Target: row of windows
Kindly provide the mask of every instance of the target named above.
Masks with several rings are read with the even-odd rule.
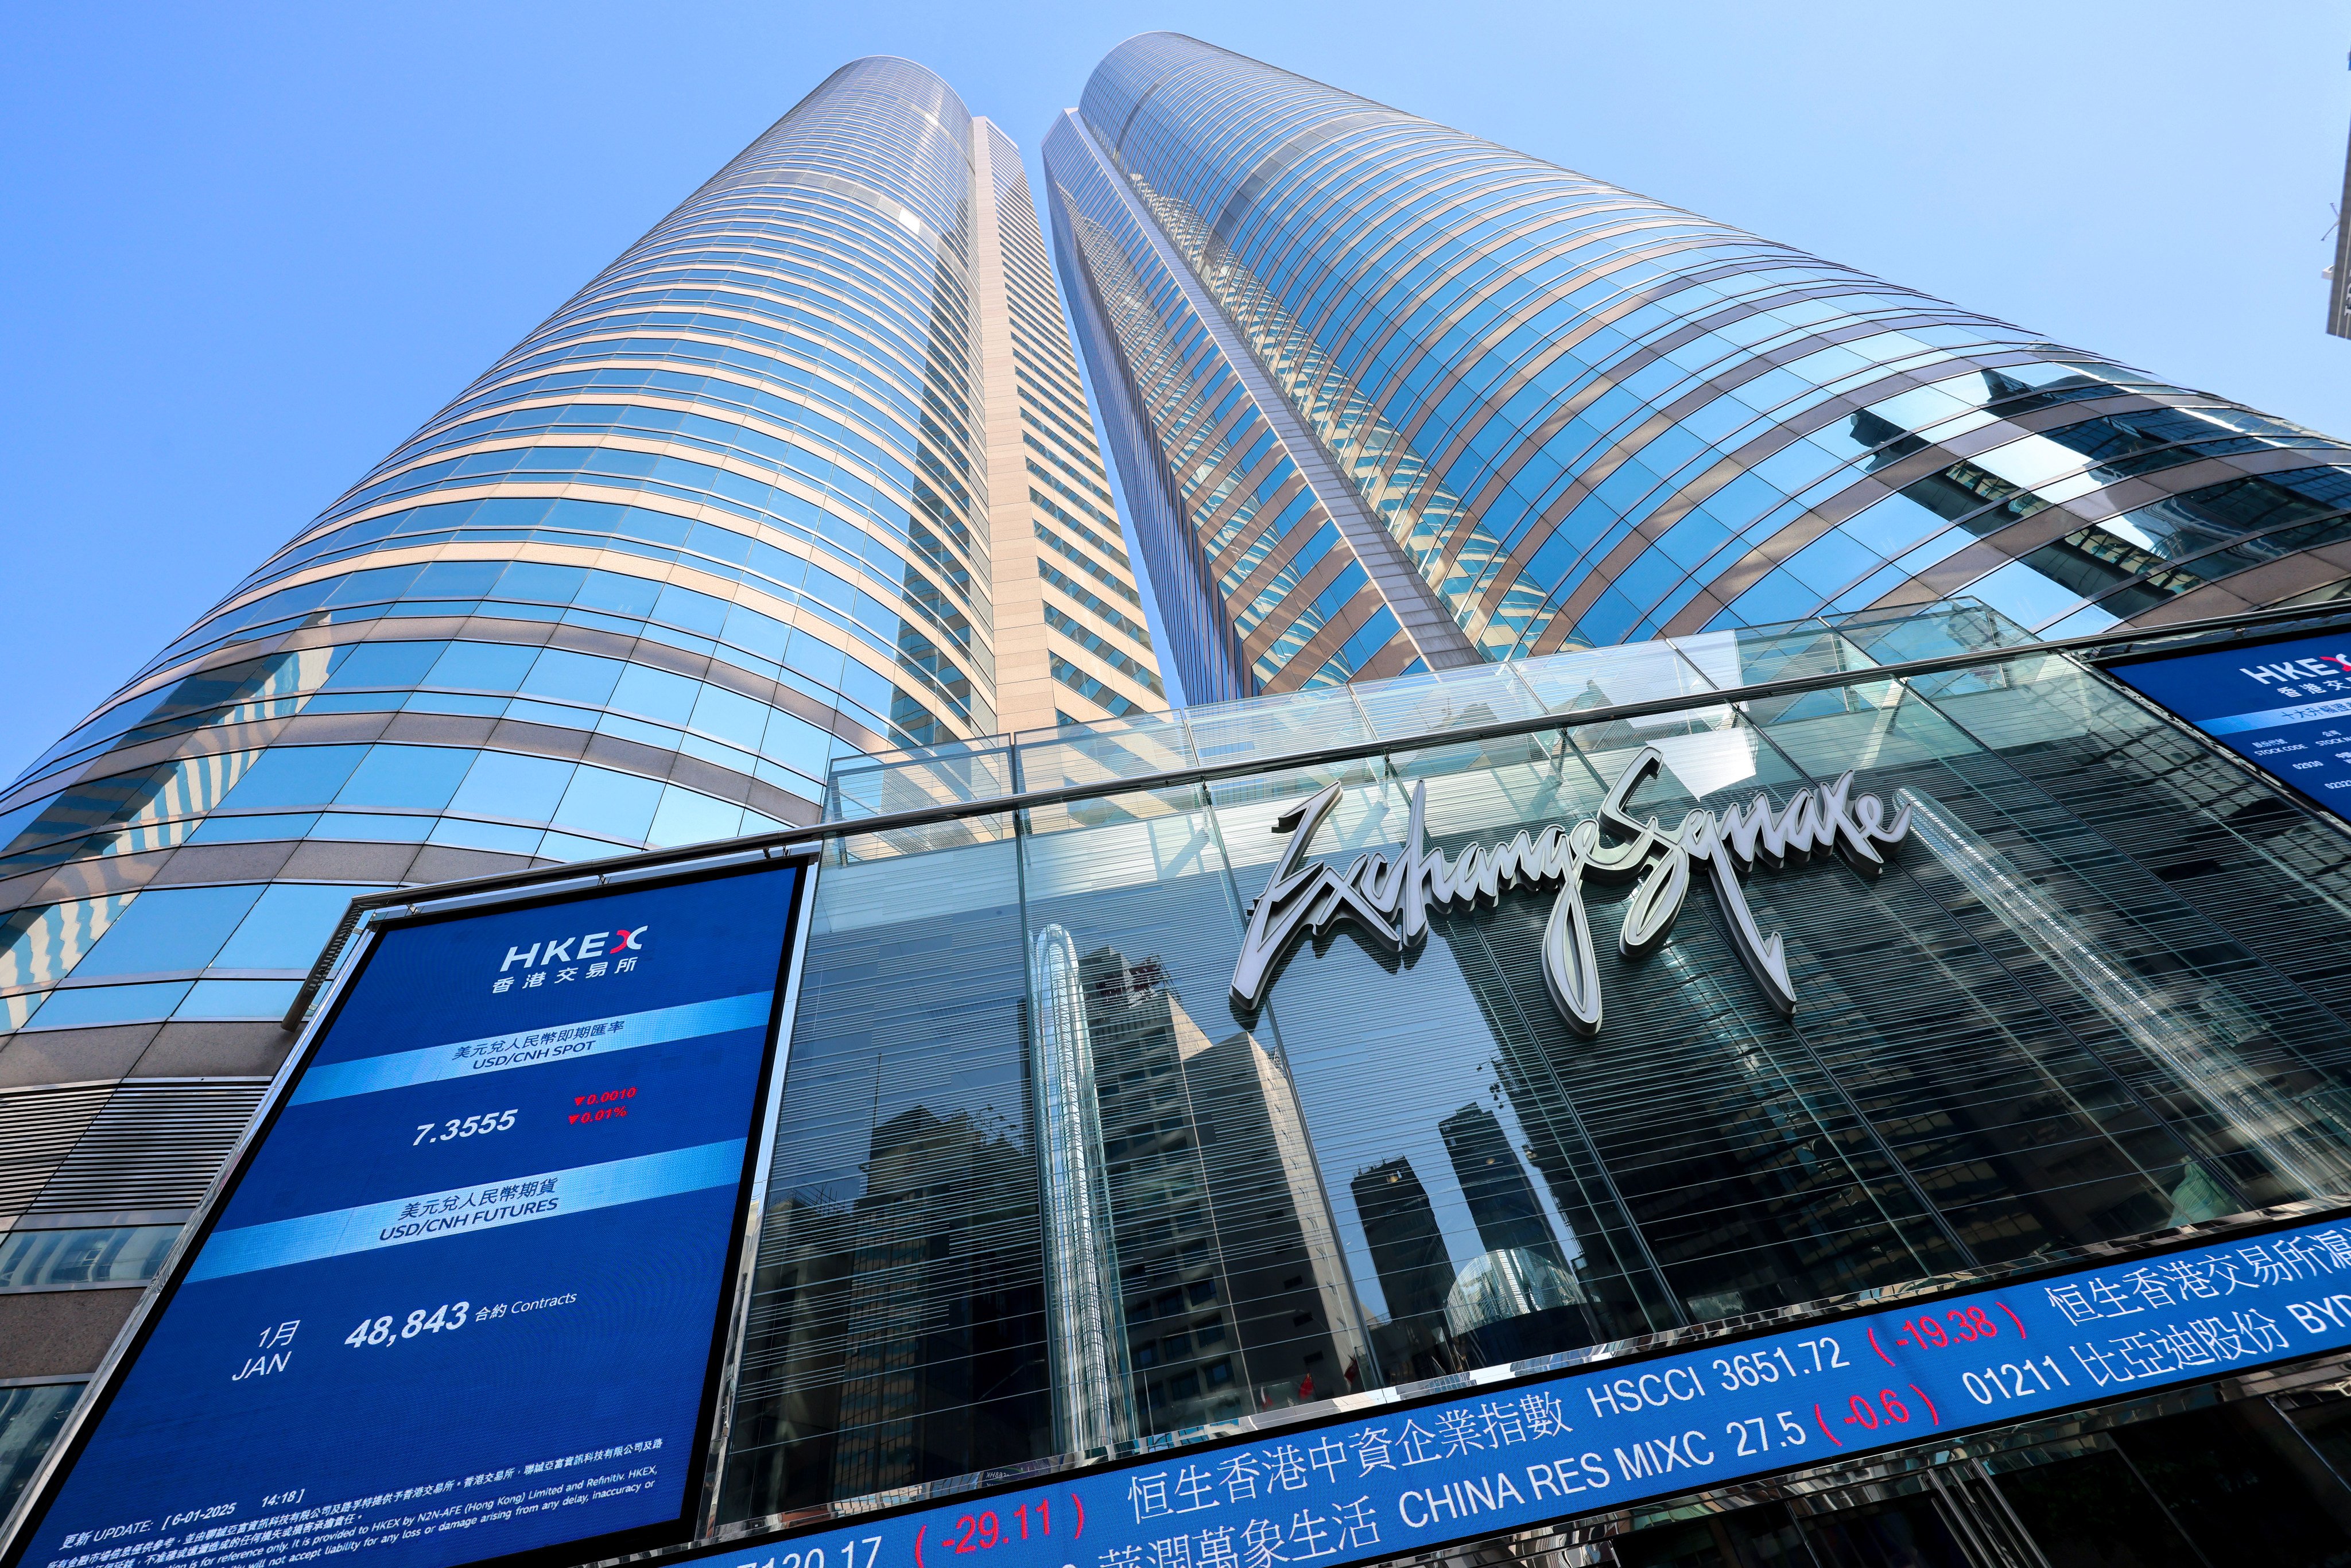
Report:
[[[815,268],[791,265],[771,257],[758,268],[707,269],[672,267],[609,276],[604,287],[586,291],[533,336],[544,341],[551,329],[567,329],[622,310],[699,306],[793,323],[839,337],[868,359],[894,359],[912,383],[919,385],[929,343],[914,340],[920,319],[895,319],[875,308],[870,295]],[[712,283],[733,284],[735,287],[709,287]]]
[[[1048,653],[1049,666],[1053,679],[1064,686],[1084,697],[1113,716],[1121,717],[1147,712],[1146,708],[1122,695],[1098,677],[1081,668],[1057,653]]]
[[[0,815],[0,874],[14,874],[82,855],[134,852],[177,844],[316,837],[448,843],[521,854],[553,853],[547,846],[569,841],[576,850],[552,858],[613,853],[616,848],[662,847],[774,829],[782,825],[761,812],[677,785],[609,768],[499,750],[385,743],[279,746],[264,750],[219,753],[84,780]],[[441,813],[474,820],[464,827],[434,821]]]
[[[1128,655],[1088,626],[1060,610],[1049,601],[1043,606],[1046,623],[1156,696],[1165,697],[1165,688],[1155,672],[1146,664]]]
[[[2159,410],[2103,417],[2022,437],[1968,461],[1971,468],[2011,496],[2033,486],[2028,509],[2067,499],[2134,473],[2231,451],[2334,444],[2241,410],[2221,407]],[[1993,419],[1982,407],[1896,442],[1901,427],[1881,416],[1882,403],[1842,422],[1849,437],[1834,428],[1813,432],[1790,452],[1754,465],[1784,490],[1796,486],[1791,499],[1738,535],[1742,543],[1758,541],[1870,469],[1897,459],[1929,439],[1946,440]],[[1948,507],[1917,504],[1915,484],[1904,496],[1880,503],[1785,563],[1810,582],[1827,582],[1807,611],[1880,565],[1908,551],[1914,571],[1957,549],[1971,536],[1954,532],[1921,546],[1954,515]],[[1952,391],[2011,419],[2053,397],[2095,396],[2124,390],[2171,392],[2102,366],[2047,362],[1974,371],[1889,401],[1896,404],[1926,394],[1950,404]],[[1711,564],[1698,565],[1729,536],[1729,526],[1712,520],[1721,506],[1711,498],[1662,538],[1655,548],[1695,567],[1684,588],[1664,598],[1647,625],[1658,624],[1740,551],[1723,549]],[[1849,543],[1865,547],[1855,570],[1843,570],[1828,558]],[[1806,473],[1817,473],[1822,454],[1841,460],[1826,475],[1805,483]],[[2179,439],[2231,430],[2248,433],[2210,440]],[[1970,509],[2001,497],[1985,494],[1968,503]],[[1854,462],[1847,455],[1874,447],[1876,455]],[[2012,507],[1999,522],[2030,514]],[[1741,609],[1741,620],[1769,619]],[[2113,455],[2126,446],[2137,449],[2128,458]]]
[[[828,85],[820,105],[803,105],[674,214],[677,220],[776,207],[778,192],[808,205],[829,238],[843,230],[855,235],[860,257],[871,262],[893,293],[913,304],[925,298],[925,268],[940,247],[960,260],[963,221],[957,204],[969,187],[969,166],[961,129],[941,135],[922,110],[885,92],[866,93],[845,82]],[[848,192],[824,182],[827,176],[847,180]],[[918,231],[926,226],[941,238],[925,241]],[[956,105],[949,113],[959,126],[963,110]],[[886,207],[869,199],[884,196]]]
[[[162,888],[20,909],[0,923],[0,992],[47,986],[68,977],[118,979],[214,969],[307,971],[351,899],[381,888],[339,884],[282,883]]]
[[[849,257],[863,254],[841,245],[838,235],[812,231],[808,225],[753,221],[738,215],[721,226],[701,226],[664,235],[659,241],[627,255],[608,270],[605,277],[617,286],[633,282],[643,267],[648,276],[663,276],[662,270],[710,264],[749,272],[756,277],[780,267],[790,270],[782,257],[802,256],[825,268],[854,267]],[[959,397],[951,401],[926,382],[911,409],[894,393],[882,400],[906,428],[919,431],[945,452],[964,452],[973,447],[972,426]],[[945,308],[928,319],[912,313],[899,318],[905,330],[923,330],[927,340],[968,329],[958,311]],[[818,393],[865,419],[876,405],[849,387],[824,385]],[[502,367],[476,386],[511,373],[510,367]]]
[[[235,638],[252,640],[281,628],[394,616],[464,616],[484,612],[507,619],[556,621],[643,635],[700,653],[719,653],[747,670],[801,687],[820,699],[862,711],[876,734],[888,734],[886,723],[871,716],[888,710],[893,694],[889,680],[831,643],[745,604],[623,572],[531,562],[462,559],[359,570],[277,591],[201,625],[149,666],[167,665]],[[904,653],[930,650],[928,640],[869,596],[851,591],[856,612],[873,616],[896,634],[890,641],[820,599],[805,594],[799,603],[905,671]],[[941,679],[915,671],[953,712],[972,715],[969,679],[953,671]],[[807,582],[830,577],[811,565]]]
[[[823,350],[801,335],[714,311],[622,311],[584,319],[567,330],[538,334],[516,350],[519,357],[506,371],[530,363],[562,347],[626,338],[643,329],[666,329],[699,338],[758,344],[768,350],[786,351],[801,360],[820,359],[836,372],[852,368],[845,356]],[[852,382],[871,391],[875,384],[871,377],[851,374]],[[911,407],[899,411],[911,417]]]
[[[1040,480],[1077,507],[1101,528],[1115,530],[1116,523],[1109,509],[1111,504],[1107,495],[1095,491],[1101,504],[1097,506],[1095,498],[1081,495],[1061,477],[1030,461],[1028,465],[1030,474]],[[1041,442],[1023,432],[1024,444],[1060,467],[1068,468]]]
[[[743,412],[789,424],[795,402],[725,375],[692,373],[642,366],[605,365],[601,368],[549,373],[506,382],[492,392],[453,406],[444,418],[569,392],[590,392],[601,399],[638,391],[664,400],[695,402],[731,412]],[[833,528],[870,540],[864,530],[809,503],[786,501],[779,516],[761,519],[791,532],[796,525],[814,526],[816,517],[832,517]],[[969,528],[948,528],[946,533],[967,554],[972,547]],[[930,449],[927,444],[917,452],[917,462],[923,462]]]
[[[963,347],[974,329],[966,284],[965,235],[959,227],[935,244],[908,227],[908,214],[893,204],[885,217],[883,204],[835,189],[829,171],[818,169],[810,180],[793,173],[759,183],[740,200],[684,211],[664,225],[658,239],[672,256],[684,245],[731,245],[758,248],[800,239],[814,240],[829,265],[861,268],[869,276],[888,277],[893,287],[925,297],[901,314],[909,329],[922,331],[930,344],[919,397],[950,413],[957,428],[969,429],[968,404],[964,394],[970,363]],[[664,252],[643,246],[624,258],[624,266]],[[960,188],[966,176],[957,170],[945,176]],[[935,371],[943,366],[952,371],[953,386]],[[961,188],[946,198],[958,203],[967,198]],[[872,182],[852,180],[871,192]]]
[[[408,549],[455,539],[460,529],[476,538],[509,542],[526,538],[590,549],[620,549],[648,560],[684,563],[710,575],[744,582],[788,601],[807,600],[852,615],[869,627],[889,630],[897,612],[802,554],[778,547],[747,530],[688,519],[654,508],[582,499],[500,498],[492,500],[431,503],[385,514],[313,536],[245,580],[230,599],[303,570],[380,550]],[[846,520],[810,505],[799,528],[781,529],[860,571],[861,575],[925,611],[941,632],[968,645],[968,623],[962,609],[933,604],[932,579]],[[972,604],[968,570],[917,526],[935,576],[966,607]]]
[[[415,460],[481,442],[558,432],[623,434],[672,442],[732,457],[747,457],[778,472],[794,472],[819,484],[831,470],[823,455],[742,423],[671,408],[610,402],[579,402],[513,409],[436,430],[428,442],[418,444],[378,470],[389,474]],[[793,418],[777,420],[802,441],[811,439],[845,454],[899,486],[911,503],[914,476],[910,465],[839,423],[799,410]]]
[[[688,204],[607,269],[605,279],[622,278],[650,262],[676,263],[681,243],[733,244],[757,253],[750,265],[765,267],[769,251],[805,258],[814,277],[831,289],[847,278],[856,298],[876,301],[881,312],[927,344],[944,337],[965,339],[973,329],[966,280],[967,231],[960,216],[929,225],[903,200],[883,194],[881,186],[895,184],[918,205],[957,209],[969,198],[968,170],[935,162],[922,178],[939,186],[922,194],[904,190],[897,171],[828,169],[822,157],[787,156],[716,199]]]
[[[436,489],[461,489],[512,480],[549,485],[575,481],[650,490],[703,505],[715,497],[735,504],[726,508],[755,521],[792,513],[778,497],[789,492],[727,467],[661,453],[622,447],[548,444],[483,450],[427,463],[356,492],[337,515],[345,515]],[[869,518],[903,537],[912,529],[914,512],[856,476],[821,459],[787,447],[794,455],[790,465],[763,464],[769,471],[819,489],[846,507],[852,517]]]
[[[517,375],[537,375],[555,366],[584,361],[604,366],[617,361],[652,361],[658,365],[692,365],[764,376],[781,363],[763,355],[682,338],[633,337],[543,353],[512,368]],[[679,493],[698,503],[713,505],[758,520],[770,510],[789,515],[789,506],[779,499],[783,494],[726,471],[705,472],[707,465],[692,465],[679,474],[692,484]],[[840,482],[832,486],[846,504],[853,498],[860,515],[888,531],[905,536],[914,519],[905,507],[881,491],[851,476],[835,475]],[[949,506],[927,483],[918,477],[914,486],[914,512],[958,541],[969,538],[972,525],[961,511]],[[414,487],[412,478],[404,477],[371,486],[339,503],[329,517],[340,517]]]
[[[1139,609],[1141,604],[1140,594],[1130,580],[1102,566],[1032,516],[1032,530],[1040,542],[1085,573],[1102,588]]]
[[[160,1225],[67,1229],[16,1229],[0,1239],[0,1289],[25,1289],[89,1284],[130,1284],[154,1278],[181,1230],[178,1225]],[[0,1508],[6,1507],[6,1498],[0,1494]]]
[[[2028,625],[2091,632],[2218,578],[2333,541],[2343,532],[2340,523],[2312,524],[2351,505],[2351,458],[2345,465],[2231,480],[2171,497],[2079,530],[1969,585],[1967,591]],[[2007,478],[1980,458],[1968,460],[1917,481],[1796,554],[1740,597],[1730,612],[1744,621],[1766,621],[1788,606],[1859,608],[1971,543],[2074,494],[2067,481],[2029,488]],[[2085,601],[2104,596],[2113,601],[2074,613]]]

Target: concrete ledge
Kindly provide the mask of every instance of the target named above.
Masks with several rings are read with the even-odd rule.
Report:
[[[86,1290],[0,1295],[0,1378],[53,1376],[94,1371],[142,1294],[139,1289]]]
[[[162,1026],[152,1023],[19,1033],[0,1045],[0,1089],[118,1079],[129,1073],[146,1051]]]

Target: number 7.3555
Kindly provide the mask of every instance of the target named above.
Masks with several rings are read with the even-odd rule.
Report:
[[[449,1121],[444,1124],[432,1123],[418,1124],[412,1147],[429,1141],[437,1143],[509,1130],[515,1125],[517,1112],[515,1108],[499,1113],[492,1113]]]

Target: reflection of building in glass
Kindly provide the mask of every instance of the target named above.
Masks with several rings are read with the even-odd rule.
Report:
[[[1126,1395],[1115,1249],[1110,1232],[1094,1044],[1091,1036],[1086,977],[1069,932],[1050,925],[1033,940],[1030,970],[1029,1062],[1041,1204],[1052,1380],[1057,1398],[1056,1442],[1065,1453],[1107,1449],[1133,1431],[1134,1424]]]
[[[944,1120],[919,1104],[873,1130],[862,1195],[842,1209],[789,1199],[769,1208],[759,1283],[762,1301],[744,1358],[744,1392],[758,1396],[733,1445],[750,1462],[730,1480],[772,1506],[872,1491],[914,1480],[962,1474],[1030,1446],[1040,1383],[1033,1343],[1041,1311],[1033,1258],[1035,1173],[1029,1151],[963,1114]]]
[[[1349,1186],[1387,1308],[1386,1321],[1374,1330],[1374,1341],[1382,1366],[1393,1375],[1427,1377],[1453,1369],[1442,1348],[1448,1333],[1443,1314],[1456,1279],[1443,1235],[1425,1189],[1408,1159],[1399,1157],[1356,1173]]]
[[[1559,1245],[1524,1170],[1495,1115],[1481,1105],[1470,1103],[1439,1123],[1437,1127],[1486,1251],[1526,1251],[1545,1254],[1555,1267],[1561,1262]]]
[[[1463,1270],[1447,1295],[1445,1311],[1448,1331],[1456,1340],[1473,1338],[1478,1349],[1472,1365],[1517,1360],[1555,1349],[1554,1327],[1541,1321],[1551,1313],[1576,1343],[1590,1337],[1589,1320],[1573,1309],[1583,1300],[1566,1267],[1558,1239],[1516,1153],[1493,1113],[1472,1103],[1437,1124],[1484,1251]]]
[[[1547,1216],[1499,1121],[1482,1105],[1471,1103],[1437,1124],[1455,1179],[1474,1226],[1474,1240],[1457,1244],[1467,1259],[1458,1269],[1427,1190],[1407,1157],[1399,1156],[1357,1172],[1348,1186],[1388,1312],[1372,1336],[1384,1375],[1390,1382],[1527,1358],[1582,1345],[1598,1337]]]
[[[1152,32],[1113,48],[1043,142],[1058,253],[1187,691],[1217,699],[1862,608],[1911,609],[1966,592],[2029,626],[2085,631],[2339,594],[2351,567],[2351,452],[2338,442],[1192,38]]]
[[[1246,1030],[1212,1043],[1183,1008],[1154,959],[1130,965],[1115,950],[1102,948],[1083,963],[1134,1396],[1143,1430],[1161,1431],[1328,1397],[1362,1384],[1354,1312],[1298,1109],[1280,1064]]]

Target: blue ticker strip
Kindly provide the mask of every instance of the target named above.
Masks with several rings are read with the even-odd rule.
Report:
[[[552,1172],[541,1173],[217,1232],[207,1240],[186,1277],[194,1281],[416,1242],[434,1240],[736,1183],[740,1179],[747,1141],[736,1139]]]
[[[287,1103],[299,1104],[633,1049],[766,1025],[773,1002],[772,992],[757,992],[314,1066],[305,1075]]]
[[[1442,1401],[1399,1406],[1373,1393],[1334,1400],[1335,1416],[1242,1443],[1209,1443],[1002,1492],[814,1531],[785,1531],[666,1558],[682,1568],[958,1568],[976,1552],[989,1568],[1336,1568],[1877,1451],[2351,1347],[2351,1223],[2338,1218],[2220,1245],[2156,1254],[1984,1291],[1915,1300],[1895,1309],[1514,1382],[1502,1368],[1478,1377],[1487,1387]]]

